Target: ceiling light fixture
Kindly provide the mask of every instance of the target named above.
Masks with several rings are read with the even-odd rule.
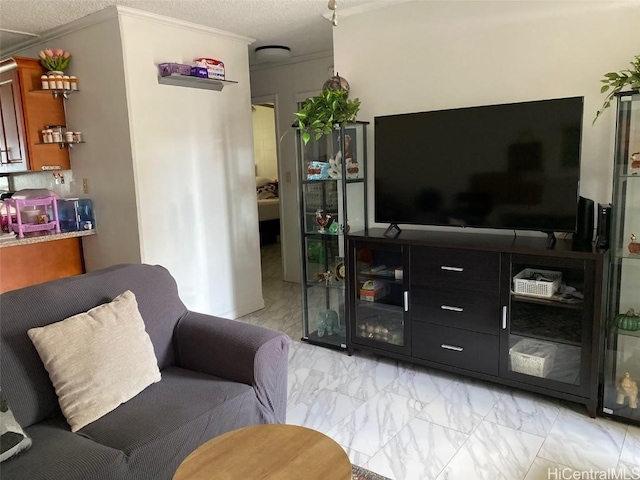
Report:
[[[255,50],[255,55],[257,60],[261,61],[270,62],[276,62],[286,60],[291,57],[291,51],[289,47],[278,45],[267,45],[265,46],[257,47]]]
[[[331,18],[331,22],[334,27],[338,25],[337,11],[337,1],[335,0],[329,0],[328,3],[328,8],[333,11],[332,17]]]

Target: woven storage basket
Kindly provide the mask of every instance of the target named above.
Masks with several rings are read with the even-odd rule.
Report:
[[[514,293],[522,295],[528,295],[542,297],[552,297],[555,292],[559,289],[562,278],[562,273],[557,271],[542,270],[537,269],[526,268],[514,276]],[[528,278],[535,274],[539,274],[553,281],[529,280]]]
[[[512,371],[529,375],[545,378],[553,368],[555,356],[557,348],[554,344],[530,339],[522,339],[509,350]]]

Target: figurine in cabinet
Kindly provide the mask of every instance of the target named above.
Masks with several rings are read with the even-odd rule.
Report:
[[[324,233],[326,228],[327,228],[333,223],[333,219],[332,215],[328,213],[323,214],[323,210],[319,209],[316,211],[315,222],[319,228],[319,233]]]
[[[636,242],[637,238],[636,237],[632,232],[631,237],[631,241],[628,246],[629,252],[632,254],[640,254],[640,242]]]
[[[617,393],[618,391],[617,399],[617,403],[620,405],[624,404],[625,397],[629,397],[629,407],[633,409],[637,408],[638,394],[638,389],[637,382],[631,379],[629,373],[625,371],[624,377],[618,382]]]
[[[322,311],[318,312],[317,317],[317,331],[318,337],[322,337],[325,335],[330,336],[334,334],[339,333],[338,320],[338,314],[333,310],[329,309]]]

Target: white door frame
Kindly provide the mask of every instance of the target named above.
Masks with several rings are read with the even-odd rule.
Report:
[[[282,168],[280,141],[278,98],[278,94],[269,94],[250,98],[252,105],[259,104],[270,103],[274,105],[274,115],[276,143],[277,166],[278,180],[281,188],[284,178]],[[280,221],[280,227],[281,261],[283,272],[283,279],[285,276],[285,257],[287,253],[287,250],[292,250],[286,244],[284,230],[284,222]],[[279,208],[280,219],[283,220],[284,210],[284,202],[280,201]]]

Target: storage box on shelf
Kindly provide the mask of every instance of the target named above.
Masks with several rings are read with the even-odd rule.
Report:
[[[95,221],[93,211],[93,205],[91,199],[57,199],[57,206],[61,232],[65,232],[91,230],[95,228]]]
[[[517,274],[514,278],[514,293],[522,295],[529,295],[543,297],[552,297],[559,288],[562,280],[562,273],[557,271],[544,270],[527,268]]]
[[[555,355],[557,348],[554,344],[547,342],[542,342],[526,338],[521,340],[509,349],[512,370],[516,372],[539,377],[546,377],[553,368]]]

